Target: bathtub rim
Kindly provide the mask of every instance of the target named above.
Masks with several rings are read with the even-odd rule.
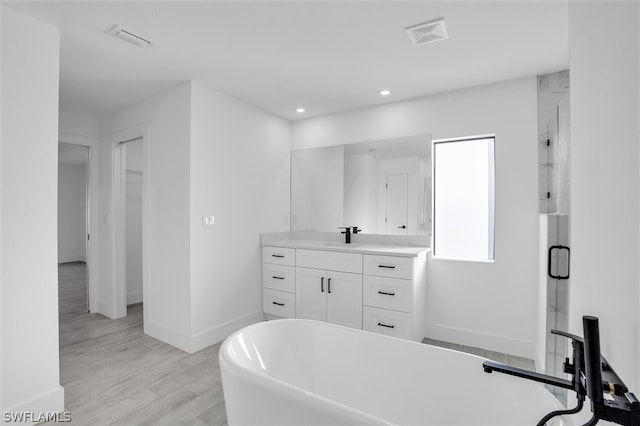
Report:
[[[252,324],[241,329],[230,335],[222,344],[219,353],[219,364],[222,372],[223,365],[231,372],[239,373],[245,379],[255,383],[258,383],[265,380],[279,387],[289,395],[303,394],[322,404],[326,404],[336,409],[346,412],[352,417],[356,417],[369,424],[393,425],[396,424],[387,420],[364,412],[329,398],[294,385],[258,371],[241,365],[233,361],[230,357],[228,347],[233,339],[245,329],[254,326],[270,322],[302,322],[316,324],[321,324],[348,330],[355,330],[350,328],[321,321],[305,319],[277,319]],[[224,392],[224,383],[223,385],[223,394]]]
[[[230,335],[222,344],[218,355],[221,372],[223,364],[230,371],[240,375],[245,379],[258,384],[263,381],[273,384],[288,395],[296,396],[302,394],[322,404],[327,404],[333,408],[342,410],[365,421],[370,424],[395,425],[392,421],[372,415],[329,398],[263,373],[259,370],[248,368],[232,360],[229,351],[230,342],[246,329],[252,327],[268,327],[267,323],[279,322],[296,323],[305,323],[317,326],[337,328],[353,334],[364,333],[378,339],[384,340],[389,339],[403,345],[417,345],[424,346],[423,343],[363,330],[343,326],[322,321],[298,318],[283,318],[279,319],[267,320],[248,325]],[[433,349],[460,354],[480,360],[489,360],[484,357],[447,348],[439,347],[431,347]],[[549,391],[544,388],[556,409],[565,409],[561,405]],[[574,424],[567,416],[561,416],[565,425],[570,426]]]

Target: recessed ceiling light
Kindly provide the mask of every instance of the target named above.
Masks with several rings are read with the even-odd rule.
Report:
[[[303,108],[301,107],[299,107],[294,110],[298,113],[304,113],[306,110]]]
[[[382,96],[387,96],[391,94],[391,91],[387,89],[382,89],[384,90],[380,90],[379,93]]]

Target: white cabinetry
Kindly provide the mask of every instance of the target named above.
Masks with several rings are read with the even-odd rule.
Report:
[[[295,318],[295,249],[270,247],[263,247],[263,312],[267,314],[285,318]]]
[[[296,294],[297,318],[314,319],[360,329],[362,328],[362,274],[296,267]]]
[[[363,300],[363,329],[396,337],[421,341],[426,335],[426,286],[425,273],[426,253],[415,258],[373,255],[364,255]]]
[[[402,338],[421,341],[426,335],[426,251],[413,257],[295,248],[281,248],[264,246],[263,251],[263,309],[266,314],[278,317],[314,319]]]

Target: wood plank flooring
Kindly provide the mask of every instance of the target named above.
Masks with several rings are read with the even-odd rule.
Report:
[[[101,315],[86,313],[86,268],[84,263],[59,264],[60,342],[60,365],[61,383],[65,390],[65,407],[71,414],[71,425],[227,425],[218,361],[219,344],[191,355],[144,334],[142,326],[143,304],[130,305],[127,318],[112,320]]]

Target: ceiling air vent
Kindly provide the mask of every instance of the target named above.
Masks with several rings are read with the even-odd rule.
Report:
[[[125,29],[119,25],[117,25],[108,33],[115,37],[133,44],[142,48],[146,48],[158,43],[148,38]]]
[[[413,46],[418,46],[437,41],[448,39],[448,35],[443,17],[432,21],[431,21],[415,25],[405,28],[405,30]]]

